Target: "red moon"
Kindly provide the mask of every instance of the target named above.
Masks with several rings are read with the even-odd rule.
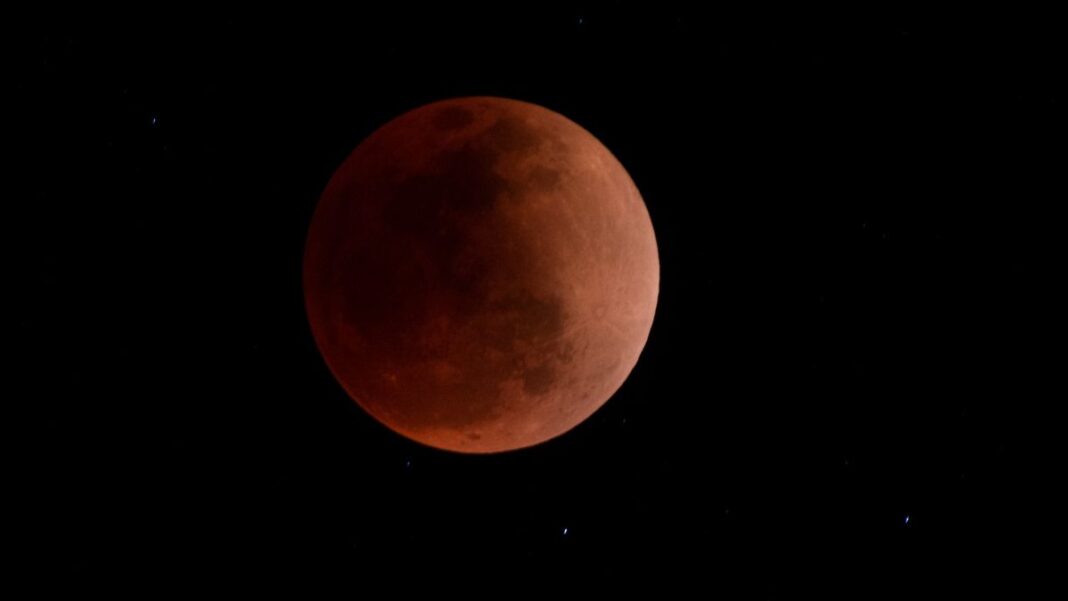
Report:
[[[303,265],[305,302],[313,336],[329,368],[350,396],[371,415],[397,433],[429,446],[465,453],[492,453],[532,446],[565,433],[590,416],[616,392],[636,364],[650,332],[659,290],[659,262],[652,224],[640,193],[619,161],[592,134],[561,115],[536,105],[502,98],[478,97],[441,101],[411,111],[387,123],[359,145],[334,174],[318,203],[308,234]]]

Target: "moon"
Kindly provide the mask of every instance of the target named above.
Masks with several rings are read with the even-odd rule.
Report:
[[[637,363],[653,322],[659,287],[659,262],[653,226],[639,191],[620,162],[589,132],[560,114],[533,104],[501,98],[475,97],[441,101],[412,110],[385,124],[357,147],[332,176],[319,201],[308,232],[303,265],[303,284],[307,313],[313,336],[332,374],[358,405],[391,430],[430,447],[465,453],[493,453],[532,446],[566,433],[591,415],[617,391]]]

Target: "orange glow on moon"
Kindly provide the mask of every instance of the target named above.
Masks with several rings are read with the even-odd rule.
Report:
[[[442,101],[413,110],[384,125],[356,148],[333,176],[319,202],[310,227],[304,258],[304,291],[311,331],[332,373],[359,405],[392,430],[426,445],[459,452],[490,453],[531,446],[563,434],[590,416],[616,392],[633,368],[647,340],[655,312],[659,283],[659,263],[652,225],[640,193],[618,160],[591,134],[563,116],[536,105],[498,98],[478,97]]]

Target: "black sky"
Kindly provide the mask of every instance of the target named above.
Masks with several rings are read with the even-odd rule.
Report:
[[[1050,527],[1049,472],[1038,466],[1056,398],[1040,384],[1051,336],[1044,310],[1059,272],[1039,267],[1059,247],[1054,208],[1063,198],[1063,35],[1047,17],[932,20],[814,15],[743,18],[658,7],[654,9],[399,10],[295,17],[287,14],[26,19],[8,24],[5,137],[13,151],[3,226],[15,264],[9,329],[16,353],[10,404],[28,412],[14,419],[17,522],[32,535],[18,548],[41,585],[330,582],[356,593],[380,583],[422,583],[469,592],[497,583],[683,586],[729,598],[794,598],[805,591],[869,596],[885,591],[1018,589],[1054,566],[1034,541]],[[318,356],[304,316],[300,279],[303,238],[318,196],[335,168],[362,139],[392,117],[429,101],[464,95],[500,95],[542,104],[587,127],[625,164],[647,201],[661,250],[662,293],[649,344],[631,378],[606,406],[572,433],[537,448],[496,456],[460,456],[421,447],[386,430],[347,399]]]

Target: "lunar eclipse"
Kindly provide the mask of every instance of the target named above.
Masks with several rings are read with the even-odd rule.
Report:
[[[493,453],[536,445],[567,432],[595,412],[617,391],[634,367],[649,335],[659,289],[659,263],[653,227],[640,193],[622,165],[594,136],[562,115],[533,104],[500,98],[478,97],[442,101],[417,108],[389,122],[360,144],[336,171],[320,199],[308,233],[302,270],[306,309],[314,338],[329,368],[346,391],[365,410],[395,432],[432,447],[467,453]]]

